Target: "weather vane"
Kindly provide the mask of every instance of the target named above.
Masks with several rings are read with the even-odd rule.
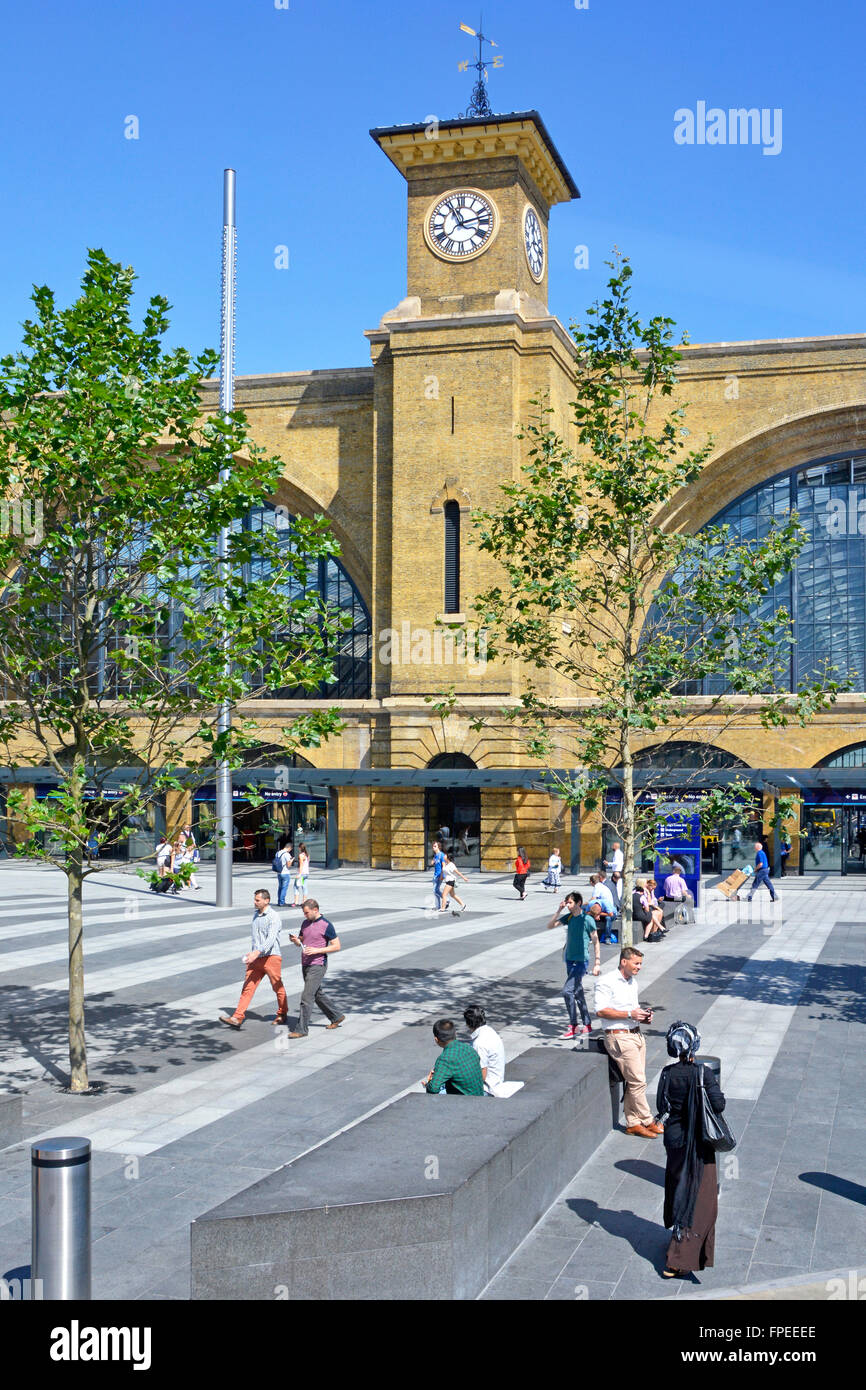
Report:
[[[487,41],[493,48],[499,46],[480,31],[483,15],[477,32],[464,23],[459,24],[460,30],[478,39],[478,60],[473,66],[478,75],[471,94],[470,104],[466,111],[459,114],[459,119],[493,116],[493,112],[488,99],[487,90],[488,75],[486,70],[489,66],[503,67],[503,59],[501,55],[496,55],[490,60],[482,60],[482,44]],[[457,65],[460,71],[467,72],[470,66],[469,60],[463,60]]]

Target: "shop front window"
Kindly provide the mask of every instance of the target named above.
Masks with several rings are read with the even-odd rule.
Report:
[[[327,835],[328,805],[326,798],[299,798],[275,801],[267,800],[260,806],[254,806],[239,797],[233,801],[233,858],[236,863],[270,864],[277,849],[287,841],[292,844],[296,863],[299,846],[304,843],[313,866],[325,867],[327,863],[328,845]],[[194,796],[191,822],[202,861],[211,862],[215,859],[217,840],[216,800],[206,787],[203,795]]]

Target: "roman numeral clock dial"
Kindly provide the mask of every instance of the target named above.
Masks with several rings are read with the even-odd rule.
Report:
[[[539,220],[537,215],[532,207],[527,205],[524,212],[524,244],[528,265],[533,278],[537,283],[543,279],[545,254],[543,237]]]
[[[444,259],[456,262],[472,259],[485,251],[497,234],[499,222],[497,209],[490,199],[476,189],[462,189],[450,192],[436,201],[427,214],[424,224],[425,238],[431,250]]]

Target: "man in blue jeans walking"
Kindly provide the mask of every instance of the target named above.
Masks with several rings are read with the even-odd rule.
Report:
[[[762,883],[768,888],[772,901],[776,901],[776,895],[769,874],[769,868],[768,859],[761,842],[755,842],[755,871],[747,901],[751,902],[755,891]]]
[[[598,925],[602,910],[596,902],[589,911],[584,909],[581,893],[570,892],[563,900],[547,924],[549,930],[560,924],[566,928],[566,939],[563,956],[567,974],[562,993],[569,1016],[569,1026],[561,1037],[567,1039],[591,1032],[591,1018],[585,1000],[582,979],[588,968],[588,951],[591,943],[594,948],[594,964],[592,973],[597,976],[600,969],[600,957]]]
[[[433,857],[432,863],[433,871],[433,885],[436,909],[442,909],[442,887],[445,858],[440,842],[437,840],[432,843]]]
[[[277,906],[287,906],[287,897],[291,881],[291,875],[290,871],[293,861],[292,845],[286,842],[276,854],[273,862],[275,867],[279,863],[278,874],[278,899]]]

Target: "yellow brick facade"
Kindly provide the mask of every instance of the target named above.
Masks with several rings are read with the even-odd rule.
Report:
[[[556,429],[572,441],[569,406],[574,353],[570,335],[547,308],[547,276],[535,283],[523,250],[522,217],[528,203],[537,210],[547,240],[549,218],[575,192],[541,124],[522,117],[443,127],[434,138],[418,126],[373,134],[407,181],[407,278],[404,296],[368,334],[371,366],[238,379],[236,395],[259,442],[285,459],[285,479],[275,500],[301,513],[328,515],[343,548],[343,561],[370,609],[374,639],[371,699],[346,702],[347,732],[308,756],[317,767],[424,769],[438,753],[465,753],[481,769],[531,766],[513,729],[496,724],[496,710],[519,695],[519,672],[511,666],[421,665],[404,640],[380,661],[383,632],[433,631],[443,610],[443,506],[451,499],[461,507],[461,592],[468,597],[492,580],[492,565],[467,540],[472,514],[498,505],[500,484],[518,479],[524,447],[517,434],[535,398],[547,393]],[[689,346],[684,350],[679,389],[693,440],[711,435],[715,445],[700,482],[673,501],[665,518],[671,526],[693,530],[760,481],[813,459],[858,446],[866,419],[866,337]],[[338,791],[339,859],[381,867],[420,868],[430,858],[422,789],[355,788]],[[480,791],[480,834],[482,867],[507,871],[520,842],[537,865],[557,844],[567,864],[571,853],[571,814],[544,792],[502,787]],[[862,698],[846,697],[808,728],[767,733],[752,715],[718,736],[717,744],[753,766],[812,766],[829,753],[866,738]],[[431,203],[453,188],[479,188],[495,201],[499,216],[498,235],[488,251],[461,265],[436,258],[422,232]],[[601,851],[600,817],[587,811],[580,818],[581,860],[591,864]],[[460,700],[456,714],[444,722],[433,714],[423,695],[453,685]],[[482,735],[469,730],[470,718],[494,719]]]
[[[371,698],[344,703],[345,733],[305,755],[316,768],[359,769],[425,769],[438,754],[466,754],[480,770],[531,767],[514,729],[496,721],[496,711],[519,696],[519,670],[505,665],[421,664],[400,640],[386,653],[383,633],[435,629],[444,605],[444,505],[456,500],[461,520],[461,608],[496,577],[491,562],[468,543],[472,516],[499,504],[499,486],[519,479],[525,446],[517,435],[536,397],[548,395],[554,428],[574,443],[569,407],[575,353],[571,336],[547,307],[547,272],[536,282],[524,252],[523,217],[528,204],[537,212],[547,252],[548,224],[576,190],[539,119],[530,115],[443,126],[432,136],[425,127],[393,128],[374,137],[407,181],[407,280],[395,274],[394,301],[377,327],[368,328],[369,366],[238,378],[235,402],[246,411],[256,441],[284,460],[284,477],[274,500],[298,514],[327,516],[342,547],[342,561],[370,612],[373,637]],[[691,346],[684,350],[677,403],[686,403],[692,439],[715,441],[701,480],[671,503],[664,518],[671,527],[695,530],[760,481],[820,457],[861,447],[866,423],[866,336]],[[341,785],[335,793],[341,862],[418,869],[430,860],[424,790]],[[571,855],[571,814],[543,791],[498,786],[480,790],[481,867],[507,871],[521,843],[537,866],[557,844],[567,865]],[[805,730],[768,732],[749,714],[716,741],[751,766],[809,768],[834,751],[866,739],[863,696],[847,696]],[[460,187],[481,189],[497,206],[499,230],[489,249],[460,265],[436,256],[422,231],[432,201]],[[592,864],[602,848],[599,817],[586,812],[580,819],[581,860]],[[423,696],[454,685],[458,709],[443,722]],[[268,701],[255,710],[278,726],[301,706]],[[204,404],[216,408],[217,383],[207,383]],[[481,734],[470,729],[471,718],[492,720]],[[566,315],[585,306],[563,305]]]

